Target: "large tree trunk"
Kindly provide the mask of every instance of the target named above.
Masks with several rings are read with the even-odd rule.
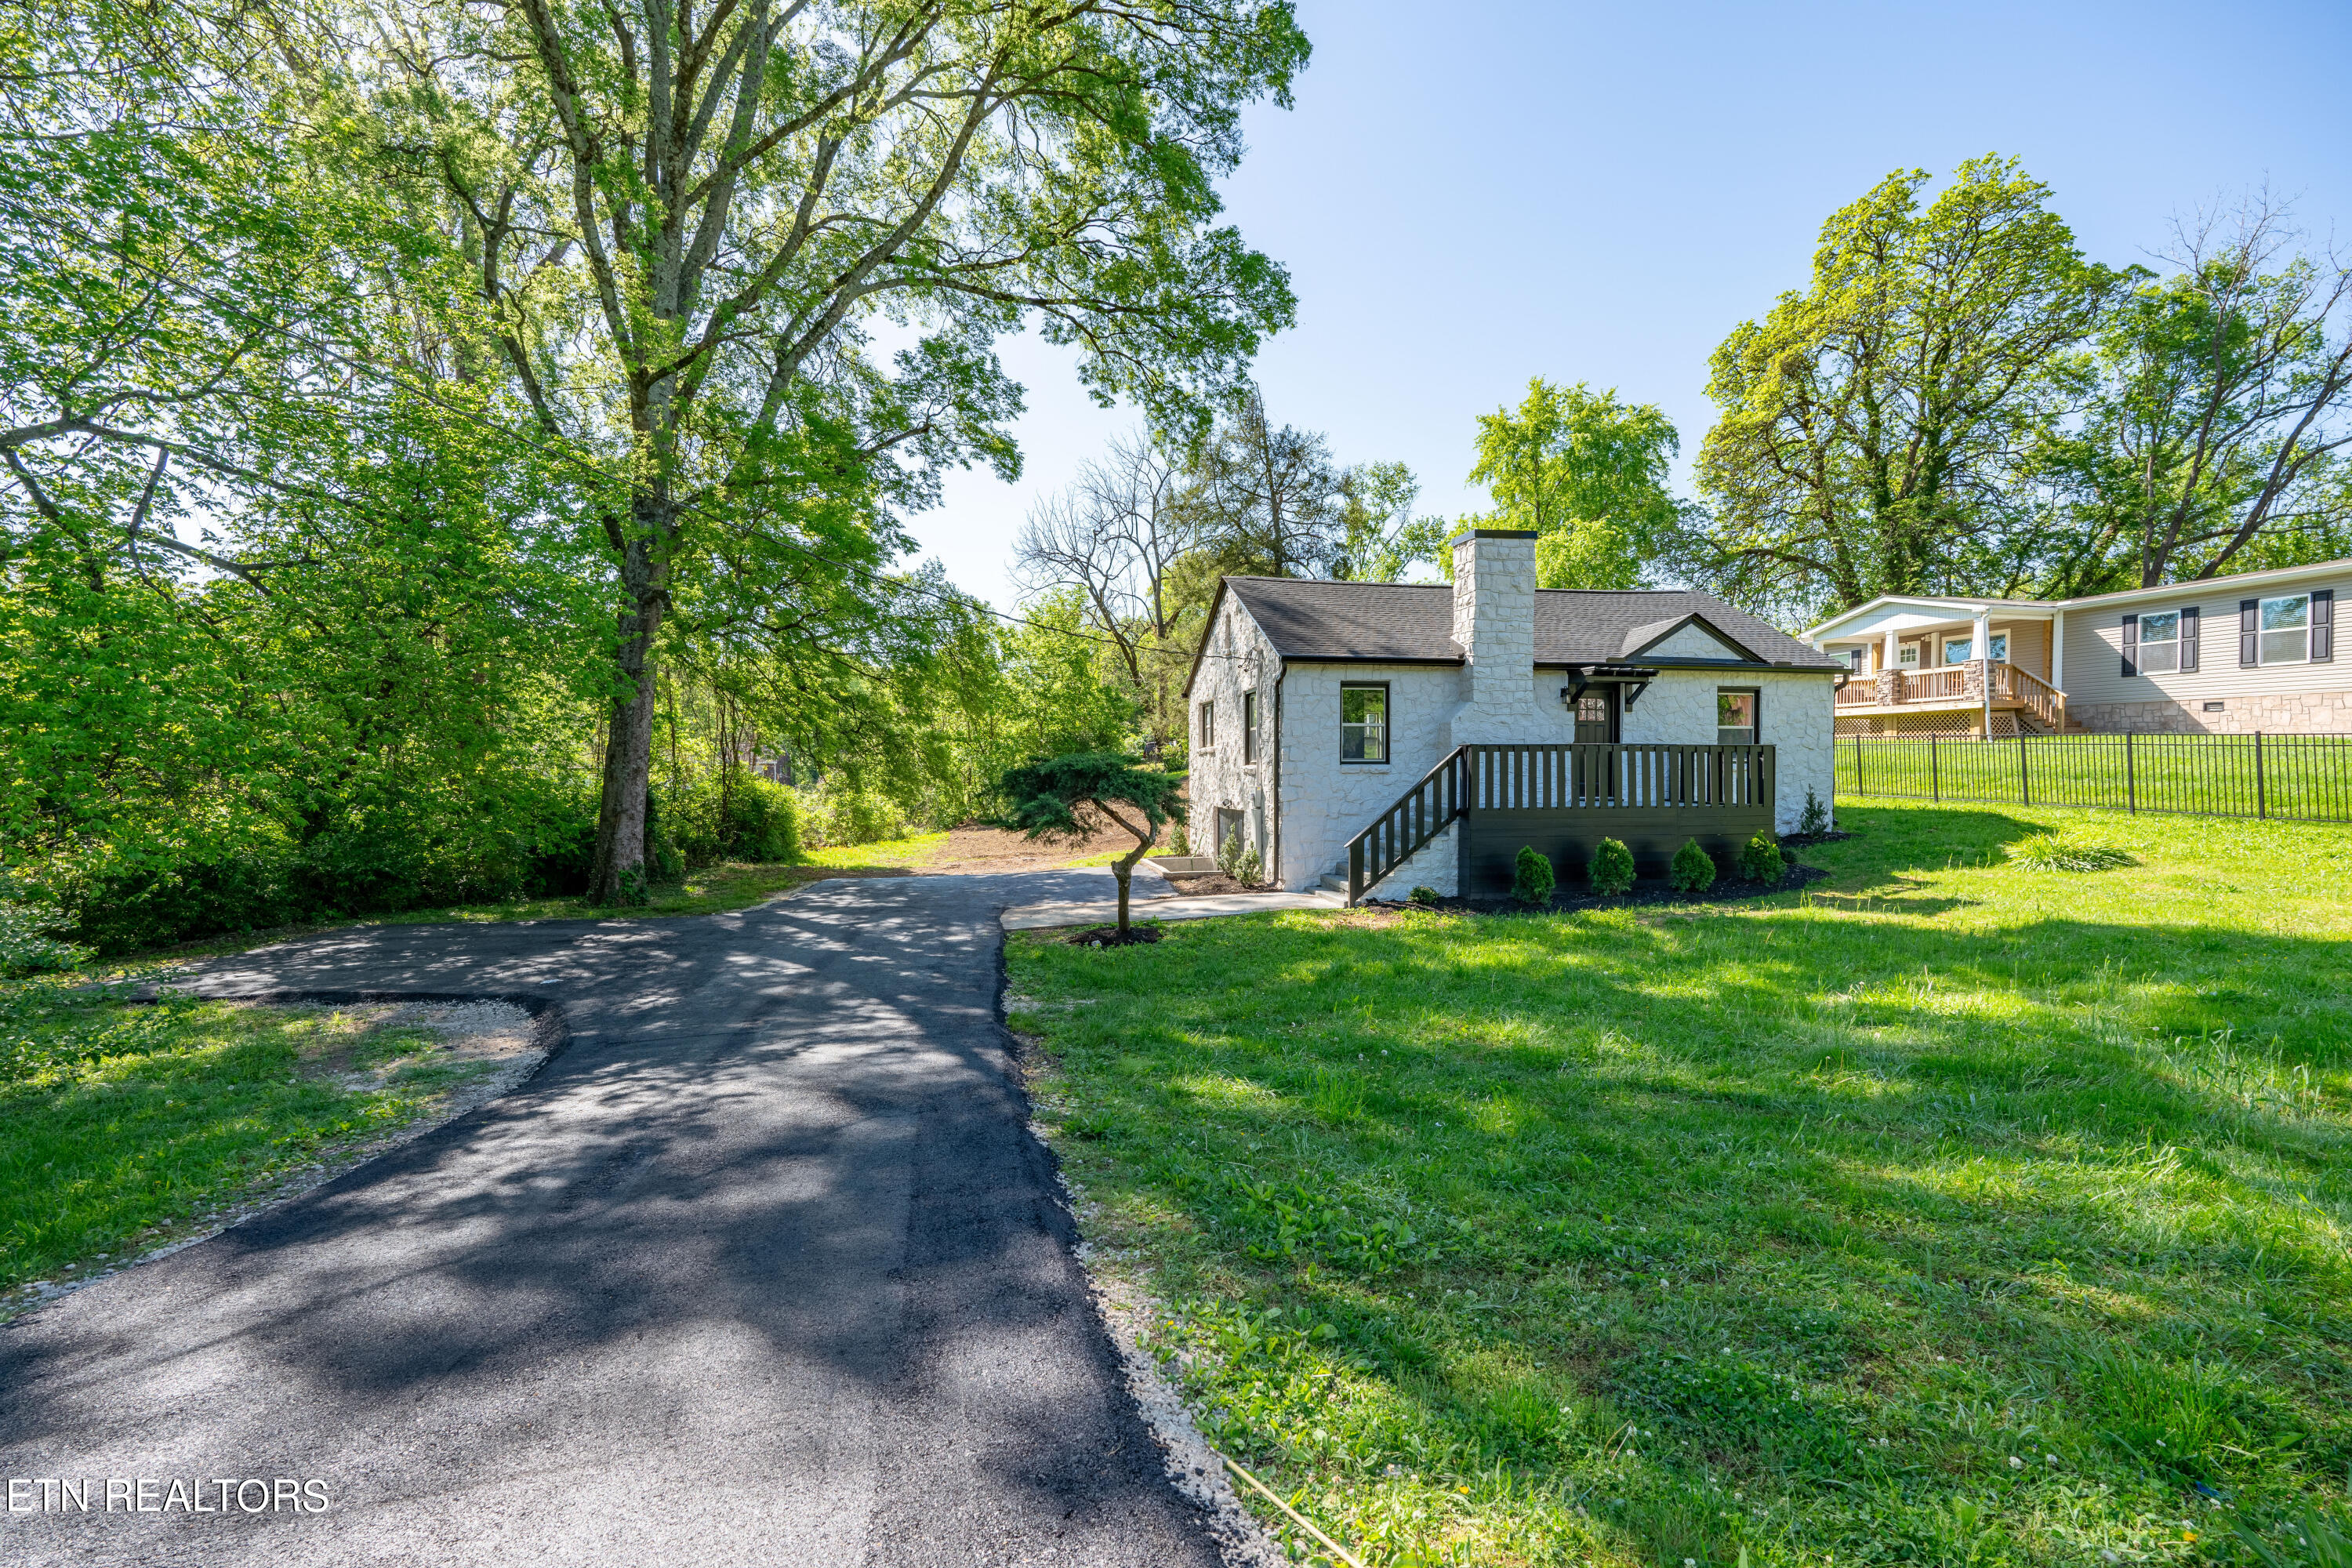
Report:
[[[622,684],[613,701],[603,781],[596,850],[590,898],[600,904],[643,903],[646,886],[646,813],[656,709],[655,644],[666,602],[662,571],[656,561],[652,531],[643,529],[624,552],[621,577],[631,605],[618,618],[617,671]],[[643,515],[652,508],[640,507],[640,523],[660,521]]]

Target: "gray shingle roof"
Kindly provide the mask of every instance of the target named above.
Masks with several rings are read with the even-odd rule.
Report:
[[[1452,640],[1452,585],[1370,584],[1235,576],[1225,578],[1225,589],[1238,597],[1278,651],[1286,658],[1400,662],[1459,662],[1465,652]],[[1696,613],[1770,663],[1828,670],[1844,668],[1838,661],[1713,595],[1684,590],[1589,591],[1538,590],[1535,608],[1535,664],[1565,665],[1614,660],[1684,616]],[[1628,642],[1636,630],[1648,635]]]

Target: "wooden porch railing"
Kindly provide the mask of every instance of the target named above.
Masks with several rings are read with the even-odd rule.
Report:
[[[1840,709],[1875,709],[1893,704],[1982,700],[1979,681],[1987,667],[1979,660],[1925,671],[1900,671],[1857,676],[1836,692],[1835,706]],[[2064,729],[2065,693],[2026,669],[1999,661],[1990,666],[1991,700],[1998,705],[2021,707],[2032,712],[2053,731]]]
[[[1518,745],[1465,745],[1446,756],[1347,846],[1350,906],[1464,813],[1476,810],[1644,811],[1735,805],[1771,805],[1774,750],[1769,745],[1600,744],[1533,743]]]

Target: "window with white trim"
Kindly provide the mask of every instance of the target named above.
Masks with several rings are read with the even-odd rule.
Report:
[[[1243,760],[1244,763],[1255,763],[1257,759],[1258,694],[1255,689],[1243,692]]]
[[[2310,595],[2306,594],[2262,599],[2258,618],[2259,662],[2263,664],[2308,662],[2310,651]]]
[[[1944,647],[1945,657],[1944,661],[1948,666],[1964,664],[1975,658],[1973,637],[1947,638]],[[1992,661],[2007,662],[2009,644],[2008,633],[1991,634],[1989,637]]]
[[[2178,611],[2141,614],[2138,622],[2138,644],[2136,663],[2137,672],[2143,674],[2173,673],[2179,669],[2179,645],[2180,616]]]
[[[1214,745],[1214,705],[1213,700],[1202,700],[1197,704],[1198,722],[1198,748],[1204,752],[1213,750]]]

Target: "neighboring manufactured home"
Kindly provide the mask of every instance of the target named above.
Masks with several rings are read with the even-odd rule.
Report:
[[[1417,884],[1479,896],[1508,891],[1511,859],[1531,843],[1571,880],[1601,837],[1624,840],[1647,876],[1691,837],[1725,858],[1758,830],[1794,828],[1810,795],[1828,806],[1832,796],[1832,690],[1843,665],[1752,616],[1701,593],[1538,591],[1532,532],[1476,529],[1454,541],[1451,584],[1364,584],[1250,577],[1223,578],[1186,690],[1192,705],[1191,839],[1204,851],[1236,837],[1261,855],[1268,880],[1293,890],[1328,885],[1359,896],[1399,897]]]
[[[2352,661],[2335,658],[2335,605],[2339,594],[2352,589],[2352,561],[2339,561],[2060,601],[1882,596],[1805,631],[1803,640],[1834,658],[1851,673],[1835,699],[1839,733],[2000,735],[2081,731],[2157,733],[2352,733]]]

